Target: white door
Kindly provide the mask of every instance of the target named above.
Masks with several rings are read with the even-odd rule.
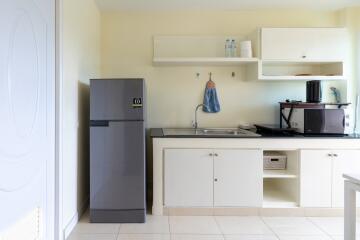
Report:
[[[164,200],[165,206],[178,207],[192,206],[195,207],[209,207],[213,206],[213,164],[212,149],[166,149],[164,159],[164,192],[165,190]]]
[[[226,150],[214,149],[214,206],[222,207],[220,206],[228,207],[232,206],[237,207],[262,207],[263,185],[262,173],[263,171],[262,150],[232,150],[228,149]]]
[[[329,150],[302,150],[300,160],[300,207],[331,207],[332,189],[332,152]]]
[[[0,117],[0,212],[0,234],[9,234],[17,239],[34,239],[36,238],[50,240],[54,237],[54,176],[55,148],[55,0],[2,0],[0,5]],[[30,223],[19,225],[25,217]],[[8,232],[12,226],[18,226],[12,233]]]
[[[333,174],[332,183],[333,187],[332,196],[332,203],[333,207],[344,207],[344,181],[343,174],[346,173],[350,174],[352,173],[356,174],[360,174],[360,150],[334,150],[333,153]],[[360,195],[358,192],[357,203],[360,207]]]

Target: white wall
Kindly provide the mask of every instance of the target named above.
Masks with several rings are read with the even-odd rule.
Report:
[[[217,114],[199,113],[200,126],[215,127],[236,127],[240,122],[261,123],[275,123],[279,120],[278,109],[278,101],[287,99],[305,100],[305,82],[275,81],[268,82],[248,81],[245,74],[245,67],[158,67],[152,65],[153,49],[152,42],[153,36],[162,35],[215,35],[246,36],[252,33],[259,27],[334,27],[339,26],[338,15],[336,11],[281,10],[227,11],[162,11],[156,12],[126,11],[102,13],[102,77],[145,77],[147,85],[147,91],[148,127],[190,127],[193,119],[195,105],[202,102],[205,84],[208,79],[208,72],[212,72],[217,88],[222,110]],[[197,71],[201,74],[199,79],[195,79]],[[232,71],[236,72],[236,78],[231,77]]]
[[[88,126],[89,118],[89,79],[99,77],[100,68],[100,14],[93,0],[63,0],[62,13],[62,71],[62,93],[61,97],[62,113],[61,119],[62,123],[61,155],[61,196],[60,203],[62,206],[61,218],[63,229],[68,227],[67,231],[71,230],[72,224],[77,222],[78,214],[81,214],[84,207],[87,207],[89,194],[88,188],[89,170],[89,159],[88,148],[89,130]]]
[[[341,25],[349,29],[350,34],[351,38],[350,40],[351,50],[349,55],[350,69],[348,91],[350,95],[350,99],[355,109],[356,97],[358,95],[360,95],[360,7],[354,7],[352,8],[347,8],[339,11],[339,21]],[[358,117],[357,125],[357,132],[360,132],[360,120]],[[357,109],[358,115],[360,114],[360,109],[358,105]]]

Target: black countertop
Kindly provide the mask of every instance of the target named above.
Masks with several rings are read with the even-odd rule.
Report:
[[[222,136],[216,135],[164,135],[163,130],[162,128],[154,128],[150,129],[150,136],[153,138],[298,138],[302,139],[307,138],[312,139],[316,138],[321,139],[360,139],[360,134],[338,135],[306,135],[302,134],[294,133],[283,134],[261,133],[259,137],[255,136],[248,136],[226,135],[220,135]]]

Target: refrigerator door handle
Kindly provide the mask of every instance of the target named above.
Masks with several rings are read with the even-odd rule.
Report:
[[[109,127],[109,121],[105,120],[91,120],[90,122],[90,126],[93,127]]]

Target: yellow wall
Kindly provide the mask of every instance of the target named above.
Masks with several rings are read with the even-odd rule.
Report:
[[[359,85],[360,77],[360,7],[352,7],[354,8],[349,8],[339,11],[339,21],[341,25],[348,28],[350,33],[350,43],[351,47],[349,60],[350,64],[350,71],[348,88],[351,95],[350,98],[355,107],[356,96],[360,94],[360,83]],[[357,126],[360,126],[360,119],[358,119]],[[359,132],[359,127],[357,127],[357,132]],[[359,111],[359,106],[356,111],[360,112]]]
[[[63,207],[62,216],[62,225],[64,229],[68,225],[70,221],[77,218],[88,199],[88,178],[89,167],[88,144],[89,130],[88,126],[89,118],[89,79],[99,77],[100,69],[100,13],[94,1],[92,0],[63,0],[62,13],[62,34],[61,38],[62,50],[62,65],[63,69],[62,83],[63,87],[61,96],[62,100],[62,113],[61,120],[63,125],[61,134],[62,154],[61,162],[62,182],[62,195],[60,201]]]
[[[200,113],[199,120],[201,126],[223,127],[230,126],[237,126],[240,122],[261,123],[274,123],[278,121],[278,100],[293,99],[305,100],[305,82],[266,82],[246,81],[245,68],[241,67],[156,67],[152,66],[153,49],[152,44],[152,37],[158,35],[220,35],[245,36],[252,33],[259,27],[335,27],[339,25],[339,12],[292,10],[264,10],[262,11],[246,11],[158,12],[122,12],[102,13],[102,77],[142,77],[146,78],[148,99],[147,103],[148,111],[148,127],[160,127],[173,126],[182,127],[191,126],[195,106],[202,101],[204,87],[207,80],[208,72],[212,72],[216,83],[222,109],[219,114],[210,114]],[[231,71],[236,71],[236,78],[231,77]],[[195,79],[197,71],[201,74],[199,79]]]

